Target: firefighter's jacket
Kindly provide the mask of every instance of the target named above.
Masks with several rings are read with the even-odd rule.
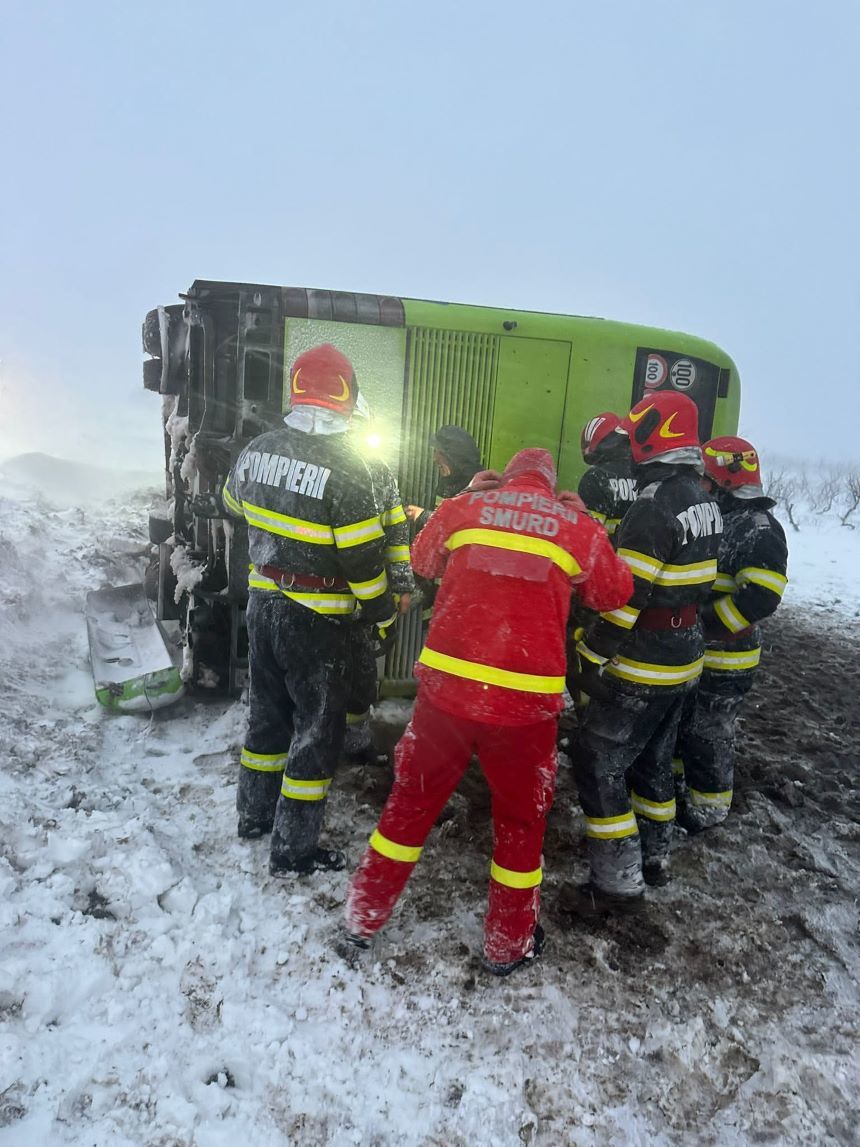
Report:
[[[409,524],[394,474],[385,462],[376,457],[365,460],[371,476],[376,506],[385,536],[384,558],[387,568],[390,587],[393,593],[400,595],[414,593],[415,583],[410,561],[410,539]]]
[[[580,479],[578,492],[592,517],[603,525],[610,536],[614,535],[622,519],[637,497],[637,484],[631,461],[626,459],[601,462],[587,469]]]
[[[769,511],[773,503],[766,498],[744,501],[731,497],[723,500],[724,528],[719,554],[718,572],[711,600],[702,612],[707,645],[704,666],[710,672],[750,675],[759,663],[761,651],[761,634],[757,623],[771,615],[778,607],[787,584],[787,544],[783,528]]]
[[[704,490],[693,468],[653,463],[643,469],[650,481],[642,484],[637,501],[630,507],[614,539],[617,553],[629,566],[634,578],[634,594],[624,606],[603,614],[577,648],[581,656],[598,665],[608,660],[603,672],[628,684],[642,686],[685,687],[700,676],[704,662],[704,639],[700,622],[672,628],[671,616],[677,612],[678,619],[708,601],[717,572],[717,561],[723,528],[722,514],[715,500]],[[662,611],[667,627],[656,630],[637,623],[645,609]]]
[[[566,668],[565,634],[572,587],[586,606],[596,610],[618,608],[628,601],[633,584],[628,568],[616,556],[605,533],[591,518],[558,502],[548,481],[527,473],[493,490],[466,492],[441,504],[412,545],[413,570],[422,578],[441,579],[427,638],[416,668],[423,692],[434,705],[455,715],[502,725],[534,724],[561,710]]]
[[[248,522],[250,559],[253,564],[249,578],[250,591],[282,592],[289,598],[332,619],[349,619],[360,603],[362,620],[386,623],[395,613],[384,562],[385,534],[378,514],[370,472],[350,445],[347,434],[315,435],[287,427],[264,433],[248,444],[236,461],[221,492],[226,510]],[[335,584],[317,587],[281,586],[259,571],[266,565],[300,576],[320,577]]]

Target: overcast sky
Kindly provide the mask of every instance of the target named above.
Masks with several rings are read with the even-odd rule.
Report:
[[[595,315],[689,331],[716,341],[736,359],[743,383],[742,431],[773,452],[856,457],[860,257],[860,132],[860,8],[855,0],[621,0],[514,3],[460,0],[300,3],[265,0],[243,6],[221,0],[54,3],[9,1],[0,33],[2,169],[0,184],[0,457],[32,449],[108,464],[157,467],[160,447],[158,397],[142,391],[139,322],[153,305],[170,302],[197,277],[315,286]]]

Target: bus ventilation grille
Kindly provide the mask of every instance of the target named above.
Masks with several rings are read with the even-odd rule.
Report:
[[[492,429],[500,341],[499,336],[422,328],[408,331],[403,431],[401,450],[400,488],[404,502],[434,508],[436,477],[430,438],[441,426],[456,425],[468,431],[478,444],[484,464],[488,463]],[[385,675],[388,691],[396,692],[411,680],[413,665],[421,649],[422,637],[421,611],[416,609],[400,627],[398,640],[388,659]]]

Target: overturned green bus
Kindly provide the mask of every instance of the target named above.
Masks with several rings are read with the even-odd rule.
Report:
[[[201,496],[219,491],[233,459],[248,440],[282,418],[290,364],[303,350],[330,341],[352,359],[360,387],[374,414],[373,437],[367,448],[378,450],[398,475],[404,502],[431,506],[434,477],[430,436],[441,425],[457,424],[474,435],[486,465],[500,468],[522,446],[543,446],[556,458],[561,486],[574,487],[582,468],[579,444],[581,427],[594,413],[607,409],[622,413],[647,392],[674,387],[697,401],[702,436],[736,433],[740,394],[736,365],[719,347],[695,336],[600,319],[325,290],[197,280],[175,305],[155,308],[143,323],[144,385],[163,396],[167,504],[150,522],[150,538],[158,550],[146,580],[160,621],[178,623],[184,648],[183,679],[198,688],[234,692],[242,688],[248,670],[243,618],[247,595],[247,541],[242,528],[197,512]],[[405,619],[386,665],[383,692],[407,692],[420,645],[420,616]]]

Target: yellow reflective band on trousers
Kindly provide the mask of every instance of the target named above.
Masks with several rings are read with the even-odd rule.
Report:
[[[272,754],[259,754],[243,748],[240,759],[240,764],[244,767],[254,771],[267,772],[280,772],[285,768],[288,756],[287,752]]]
[[[743,615],[729,596],[724,596],[714,603],[714,613],[731,633],[738,633],[750,627],[750,623]]]
[[[289,799],[304,801],[319,801],[325,799],[332,782],[328,779],[307,780],[291,778],[284,776],[280,794]]]
[[[542,868],[526,872],[511,870],[500,866],[493,859],[491,863],[490,874],[491,878],[501,885],[516,889],[529,889],[540,885],[542,881]]]
[[[370,600],[382,595],[388,590],[388,578],[385,569],[376,577],[363,582],[348,582],[349,586],[356,598],[362,601]]]
[[[355,611],[355,598],[349,593],[339,592],[327,592],[323,590],[302,592],[284,589],[272,580],[255,571],[251,572],[248,583],[250,589],[279,593],[323,615],[349,615]]]
[[[695,585],[713,582],[717,573],[717,559],[711,559],[707,561],[682,565],[663,564],[654,580],[656,585],[662,586]]]
[[[407,846],[398,844],[383,836],[378,829],[372,833],[369,844],[376,852],[389,859],[405,863],[416,863],[420,857],[422,850],[422,846]]]
[[[408,545],[387,546],[384,552],[384,560],[391,564],[410,561],[410,549]]]
[[[748,583],[752,583],[770,590],[775,593],[781,598],[787,585],[787,578],[779,572],[756,567],[746,567],[737,572],[736,578],[737,584],[740,587]]]
[[[520,691],[535,693],[563,693],[565,681],[563,676],[556,677],[529,674],[506,670],[483,664],[458,658],[437,652],[425,645],[418,660],[422,664],[458,677],[482,683]]]
[[[638,829],[634,813],[631,811],[614,817],[597,818],[586,816],[586,835],[594,839],[612,839],[638,835]]]
[[[708,793],[690,788],[689,792],[690,800],[693,805],[712,807],[722,807],[729,808],[732,801],[733,790],[727,790],[722,792]]]
[[[402,503],[390,509],[384,511],[381,516],[381,521],[384,526],[393,526],[405,522],[407,519]]]
[[[641,611],[637,607],[625,606],[612,611],[601,613],[601,617],[606,620],[625,629],[630,629],[635,625]]]
[[[638,551],[622,548],[618,550],[618,556],[628,564],[633,574],[649,582],[653,582],[662,566],[661,562],[652,556]]]
[[[753,669],[759,664],[761,656],[761,648],[746,651],[706,650],[703,667],[707,670],[720,671],[747,671]]]
[[[679,685],[694,680],[700,676],[704,665],[704,657],[688,664],[675,666],[640,662],[620,656],[606,664],[606,672],[624,680],[636,683],[662,687]]]
[[[339,549],[350,548],[385,536],[379,516],[344,526],[334,528],[333,533],[335,543]]]
[[[234,513],[240,515],[244,515],[243,505],[236,500],[230,492],[226,482],[222,489],[222,499],[227,507]]]
[[[641,796],[634,791],[630,793],[633,810],[636,814],[655,821],[664,822],[674,820],[676,813],[676,803],[674,798],[664,802],[655,802]]]
[[[334,540],[332,529],[327,525],[290,517],[265,508],[256,506],[246,501],[243,504],[243,509],[248,525],[273,534],[294,540],[315,544],[331,545]]]
[[[446,548],[452,551],[467,545],[474,544],[510,551],[526,553],[547,558],[569,575],[573,576],[581,572],[581,568],[572,555],[558,545],[545,539],[488,529],[475,528],[454,532],[446,542]]]

